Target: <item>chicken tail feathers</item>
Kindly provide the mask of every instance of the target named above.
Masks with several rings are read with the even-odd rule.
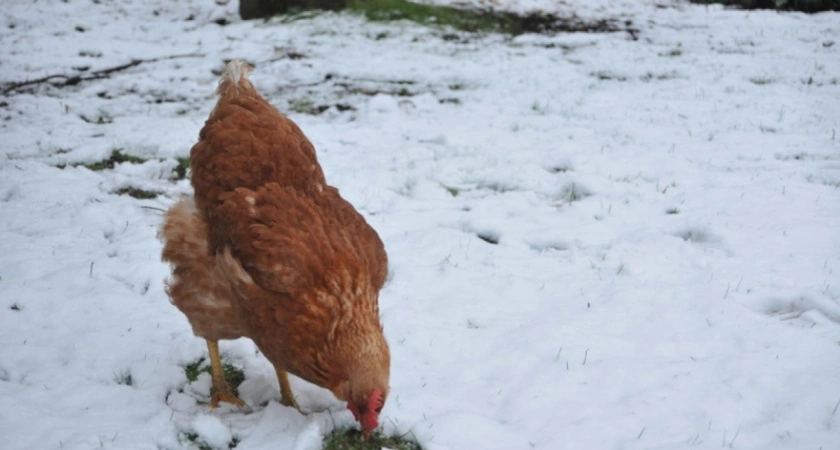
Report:
[[[216,92],[222,98],[239,93],[240,88],[251,91],[255,88],[247,78],[253,68],[247,63],[241,60],[230,60],[225,67]]]

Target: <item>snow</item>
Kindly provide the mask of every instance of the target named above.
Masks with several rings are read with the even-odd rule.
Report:
[[[0,163],[0,429],[4,449],[191,448],[189,435],[214,448],[318,449],[326,432],[353,424],[352,415],[330,393],[293,377],[292,385],[305,415],[280,405],[273,369],[248,339],[220,343],[224,356],[246,372],[239,392],[253,410],[208,409],[209,378],[187,383],[183,367],[206,355],[206,347],[166,297],[162,283],[168,273],[155,236],[162,210],[190,191],[189,182],[169,180],[177,158],[186,156],[214,102],[214,90],[222,59],[243,58],[257,65],[251,79],[266,97],[299,124],[316,146],[328,180],[367,217],[385,241],[392,267],[379,303],[392,353],[391,393],[382,416],[385,432],[411,433],[428,449],[682,449],[687,448],[840,449],[840,254],[840,139],[840,52],[838,15],[742,11],[670,1],[477,0],[472,3],[519,11],[538,9],[588,18],[631,20],[638,39],[627,33],[502,36],[455,33],[406,23],[369,23],[359,17],[332,13],[294,20],[240,21],[235,1],[9,1],[2,11],[0,78],[5,82],[106,69],[138,59],[177,57],[143,63],[107,78],[62,88],[41,87],[0,97],[3,156]],[[99,161],[116,149],[150,160],[98,172],[71,164]],[[163,193],[154,200],[139,200],[114,192],[129,186]],[[306,107],[328,107],[320,115],[305,114]]]
[[[225,425],[218,417],[206,414],[200,414],[192,421],[192,430],[208,445],[217,448],[222,448],[226,447],[232,438],[230,430]]]

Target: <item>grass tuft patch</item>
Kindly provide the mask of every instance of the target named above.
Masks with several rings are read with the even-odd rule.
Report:
[[[771,78],[765,77],[753,77],[749,79],[749,81],[754,84],[760,86],[772,84],[775,80]]]
[[[593,72],[589,74],[589,75],[598,79],[602,81],[612,80],[619,81],[624,82],[622,81],[627,81],[628,77],[623,75],[617,74],[607,71],[596,71],[598,72]]]
[[[147,160],[130,154],[124,153],[122,148],[117,148],[112,150],[111,155],[106,159],[90,163],[78,163],[70,164],[70,166],[75,167],[81,166],[93,171],[100,171],[108,169],[112,169],[118,164],[122,163],[141,164],[146,162]],[[60,169],[63,169],[68,165],[64,164],[60,164],[56,166]]]
[[[306,98],[299,98],[295,99],[291,99],[289,102],[289,110],[296,113],[303,114],[316,115],[316,106],[313,100]]]
[[[680,76],[674,71],[670,72],[664,73],[656,73],[648,72],[638,78],[644,82],[658,81],[662,81],[676,79]]]
[[[178,164],[173,170],[176,180],[181,180],[186,179],[187,173],[190,166],[190,157],[183,157],[181,158],[175,158]]]
[[[181,439],[189,442],[191,446],[195,447],[199,450],[219,450],[213,447],[203,440],[202,440],[198,434],[191,432],[186,432],[181,434]],[[233,449],[239,444],[240,440],[237,436],[233,436],[231,440],[228,444],[228,449]]]
[[[193,445],[200,450],[214,450],[211,446],[205,442],[199,439],[199,435],[195,433],[183,433],[183,437]]]
[[[60,164],[56,165],[57,169],[65,169],[68,165],[72,167],[84,167],[92,171],[101,171],[114,169],[119,164],[123,163],[138,164],[142,164],[148,161],[147,159],[126,153],[122,148],[117,148],[112,150],[112,152],[109,157],[103,160],[90,163],[82,163]],[[190,165],[190,157],[176,158],[177,164],[173,171],[173,176],[169,179],[174,180],[181,180],[186,179]],[[56,153],[67,153],[60,151]],[[158,160],[163,162],[163,159]]]
[[[114,374],[114,381],[118,384],[129,386],[133,386],[134,382],[133,377],[130,370],[122,370],[118,373]]]
[[[474,186],[478,189],[485,189],[493,191],[501,194],[518,190],[516,186],[506,183],[502,181],[481,181]]]
[[[548,172],[553,174],[564,173],[571,171],[573,168],[571,164],[567,163],[560,163],[562,164],[557,164],[550,167],[546,169]]]
[[[377,21],[387,21],[406,20],[428,25],[449,26],[458,30],[474,32],[479,31],[491,32],[503,30],[511,25],[495,18],[490,14],[474,11],[458,9],[446,6],[415,3],[402,0],[351,0],[348,7],[352,10],[364,14],[368,20]]]
[[[191,383],[196,381],[199,375],[203,372],[210,373],[210,366],[205,364],[206,358],[202,357],[197,360],[185,366],[185,373],[187,380]]]
[[[555,197],[555,202],[559,204],[566,203],[572,203],[580,201],[592,195],[591,191],[578,183],[572,182],[562,188]]]
[[[223,359],[222,366],[225,379],[235,394],[238,395],[238,388],[245,379],[245,374],[243,370]],[[211,369],[209,362],[206,358],[202,357],[197,360],[185,366],[185,373],[187,380],[191,383],[196,381],[201,373],[210,373]]]
[[[673,234],[687,242],[701,244],[717,243],[721,239],[707,229],[700,227],[688,227]]]
[[[459,188],[441,183],[441,185],[452,197],[456,197],[460,194],[461,190]]]
[[[325,436],[323,450],[380,450],[384,447],[394,450],[423,450],[422,446],[414,440],[406,438],[407,434],[387,436],[377,432],[372,433],[370,440],[365,440],[361,432],[356,429],[337,429]]]
[[[368,20],[381,21],[407,20],[426,25],[448,27],[467,32],[497,32],[515,35],[530,33],[548,34],[562,32],[601,32],[630,31],[629,23],[625,22],[623,27],[610,20],[585,21],[576,17],[566,18],[540,12],[536,12],[524,15],[516,13],[472,8],[464,9],[440,5],[423,4],[404,0],[349,0],[348,7],[351,11],[363,14]]]
[[[667,57],[678,57],[683,55],[683,51],[681,47],[677,47],[668,51],[669,52],[662,53],[658,56]]]
[[[110,116],[106,114],[101,114],[95,117],[90,117],[80,114],[79,117],[86,123],[99,125],[112,123],[114,119]]]
[[[145,190],[143,189],[131,187],[123,188],[113,192],[118,195],[127,195],[134,198],[139,199],[153,199],[158,197],[161,193],[161,192]]]

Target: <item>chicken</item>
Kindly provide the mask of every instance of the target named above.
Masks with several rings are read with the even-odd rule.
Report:
[[[282,115],[257,93],[248,78],[251,68],[240,60],[227,64],[217,90],[218,100],[190,153],[194,197],[177,202],[166,214],[159,235],[163,243],[162,259],[172,265],[172,275],[166,286],[172,302],[188,319],[195,335],[207,339],[213,382],[211,408],[223,401],[244,406],[224,381],[217,340],[245,337],[252,339],[278,372],[282,404],[297,407],[288,379],[287,372],[327,389],[346,403],[367,437],[378,425],[378,417],[389,393],[390,355],[379,317],[378,296],[387,275],[387,257],[380,237],[334,187],[327,185],[313,146],[295,123]]]

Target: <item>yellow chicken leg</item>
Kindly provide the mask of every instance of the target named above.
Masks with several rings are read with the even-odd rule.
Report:
[[[287,373],[283,370],[277,367],[275,367],[280,387],[281,397],[280,403],[285,406],[293,407],[299,410],[300,409],[295,400],[292,392]]]
[[[246,406],[244,402],[236,396],[225,380],[223,370],[220,353],[219,352],[218,341],[212,340],[207,340],[211,365],[211,374],[212,380],[210,408],[214,408],[218,407],[220,402],[224,401],[235,405],[241,408]]]

